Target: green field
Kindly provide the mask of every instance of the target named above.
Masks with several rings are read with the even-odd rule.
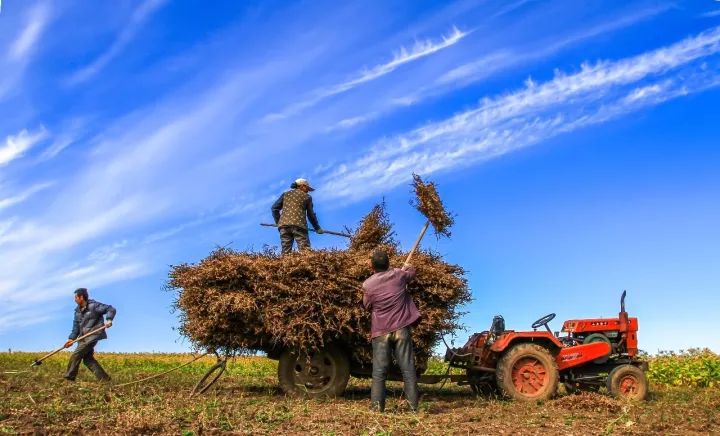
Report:
[[[409,413],[401,406],[399,385],[393,383],[387,414],[369,412],[369,381],[352,379],[345,397],[337,399],[286,398],[276,387],[276,362],[260,357],[237,358],[229,364],[228,371],[210,391],[199,397],[189,398],[193,386],[214,360],[207,357],[166,376],[128,387],[116,387],[95,382],[83,367],[76,383],[65,382],[61,377],[69,354],[62,353],[28,373],[6,374],[2,372],[29,369],[29,364],[42,353],[0,353],[0,433],[68,433],[201,434],[224,432],[298,434],[498,434],[704,434],[716,432],[720,423],[720,358],[709,351],[694,351],[678,354],[665,354],[652,358],[649,375],[652,383],[651,397],[647,402],[627,403],[596,394],[564,395],[540,404],[521,404],[490,397],[474,397],[469,388],[453,386],[421,386],[423,394],[419,414]],[[112,376],[114,384],[128,382],[165,371],[190,360],[190,355],[98,353],[98,359]],[[436,373],[445,370],[440,361],[431,366]]]

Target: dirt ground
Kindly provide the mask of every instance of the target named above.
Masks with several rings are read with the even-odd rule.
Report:
[[[565,395],[543,403],[517,403],[490,397],[474,397],[469,388],[453,386],[422,386],[423,394],[419,413],[408,413],[400,399],[400,385],[392,384],[387,413],[380,414],[369,411],[369,381],[352,379],[345,397],[337,399],[311,399],[286,397],[276,388],[275,361],[253,357],[236,359],[213,389],[200,397],[190,398],[189,392],[213,361],[206,358],[169,375],[131,386],[121,387],[95,382],[84,367],[76,383],[64,382],[62,374],[68,355],[63,353],[30,372],[9,374],[4,371],[25,370],[37,355],[28,353],[0,353],[0,433],[17,434],[45,433],[152,434],[207,434],[224,433],[253,434],[398,434],[489,434],[575,434],[720,434],[720,388],[692,389],[654,386],[649,401],[639,403],[624,403],[599,394]],[[99,354],[98,358],[117,384],[160,373],[188,361],[189,355],[121,354]]]

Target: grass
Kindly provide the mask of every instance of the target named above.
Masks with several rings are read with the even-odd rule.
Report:
[[[369,412],[369,381],[352,379],[344,399],[310,399],[285,397],[277,388],[275,361],[259,357],[237,358],[228,365],[228,372],[211,391],[201,397],[190,398],[189,393],[199,378],[215,361],[209,356],[166,376],[124,388],[96,383],[83,367],[76,383],[67,383],[61,377],[69,355],[63,352],[27,374],[1,374],[8,370],[25,370],[38,355],[27,353],[0,353],[0,434],[40,432],[57,433],[125,433],[193,435],[218,432],[338,435],[343,434],[498,434],[502,433],[541,434],[705,434],[715,431],[720,423],[720,390],[716,386],[698,387],[660,383],[656,375],[650,400],[639,403],[627,403],[596,394],[569,395],[538,404],[523,404],[486,397],[474,397],[468,388],[447,384],[442,390],[435,386],[421,386],[423,394],[419,414],[405,412],[400,396],[400,384],[391,383],[391,396],[386,414]],[[99,353],[98,358],[117,384],[160,373],[190,360],[191,356],[180,354],[123,354]],[[435,361],[432,372],[444,373],[443,366]]]

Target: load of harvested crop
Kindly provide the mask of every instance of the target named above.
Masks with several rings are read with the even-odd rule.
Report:
[[[372,274],[370,258],[374,249],[383,248],[391,257],[391,267],[400,267],[405,259],[392,238],[392,229],[383,204],[379,204],[367,215],[354,233],[348,250],[331,249],[307,251],[281,256],[271,250],[260,252],[241,252],[220,248],[195,265],[183,264],[172,268],[169,275],[169,288],[177,291],[176,306],[180,314],[180,331],[199,348],[233,351],[258,350],[273,354],[283,349],[314,350],[338,342],[349,351],[353,362],[366,365],[371,363],[370,323],[368,311],[362,307],[362,282]],[[458,328],[459,307],[470,300],[470,296],[462,267],[444,262],[437,254],[419,251],[411,264],[417,269],[417,277],[409,286],[409,290],[423,317],[413,332],[419,366],[428,358],[440,334]]]
[[[449,212],[447,212],[438,193],[434,182],[424,182],[419,175],[413,173],[413,186],[416,196],[415,202],[411,203],[415,208],[425,216],[432,225],[438,235],[449,237],[450,233],[449,229],[454,223],[454,219]]]

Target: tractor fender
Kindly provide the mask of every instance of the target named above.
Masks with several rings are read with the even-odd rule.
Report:
[[[551,354],[556,355],[563,346],[556,337],[548,332],[519,332],[509,331],[499,336],[493,343],[490,348],[493,352],[500,353],[519,343],[534,343],[542,346],[548,349]]]

